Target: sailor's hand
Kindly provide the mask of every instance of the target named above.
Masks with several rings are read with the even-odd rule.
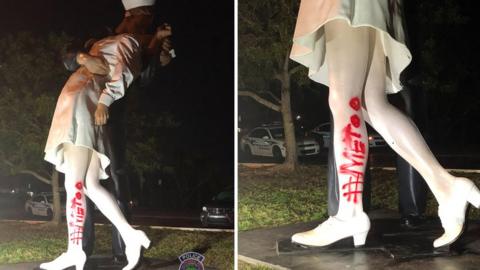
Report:
[[[166,51],[168,53],[173,47],[172,43],[170,38],[165,38],[162,43],[161,47],[162,51]]]
[[[106,124],[109,117],[108,107],[104,104],[99,102],[97,106],[97,108],[95,112],[95,125],[104,125]]]
[[[80,53],[78,54],[77,55],[77,62],[81,65],[86,67],[88,71],[94,74],[100,75],[104,76],[109,74],[109,69],[108,65],[104,59],[100,57],[92,56],[86,53]]]
[[[165,23],[164,24],[156,28],[155,38],[159,41],[160,41],[172,35],[172,28],[169,24]]]
[[[171,62],[172,58],[171,54],[167,51],[161,51],[160,55],[159,56],[159,60],[160,64],[162,67],[167,65]]]
[[[160,64],[161,66],[165,66],[169,64],[172,60],[172,54],[169,52],[171,51],[173,47],[170,38],[166,37],[162,42],[161,49],[159,57]]]

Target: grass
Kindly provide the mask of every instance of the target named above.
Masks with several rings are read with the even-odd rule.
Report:
[[[295,223],[325,219],[327,215],[327,196],[326,167],[318,165],[301,166],[296,172],[291,173],[279,171],[274,167],[270,168],[250,169],[243,166],[239,166],[238,197],[238,215],[239,219],[238,227],[240,231],[258,228],[266,228]],[[377,169],[372,171],[371,210],[382,209],[398,211],[398,184],[396,172]],[[437,205],[431,193],[428,195],[426,216],[437,216]],[[468,177],[480,185],[480,174],[455,173],[459,176]],[[471,218],[480,218],[480,211],[473,211]]]
[[[159,259],[167,261],[176,261],[178,256],[189,251],[197,251],[205,256],[204,265],[218,269],[234,269],[234,251],[233,233],[225,232],[195,232],[171,230],[166,230],[151,229],[147,227],[141,228],[145,231],[152,241],[152,246],[149,250],[145,252],[145,257]],[[0,264],[41,261],[52,260],[66,250],[67,244],[66,237],[67,233],[65,224],[58,227],[47,224],[38,224],[34,225],[20,222],[0,222]],[[111,230],[110,226],[96,226],[95,254],[111,254]]]
[[[301,166],[297,172],[289,173],[278,171],[273,168],[251,169],[239,166],[238,197],[238,226],[239,230],[245,230],[257,228],[269,227],[323,218],[326,214],[327,209],[326,198],[326,172],[324,168],[317,166]]]
[[[240,261],[238,263],[238,269],[241,270],[271,270],[271,268],[263,266],[256,266]]]
[[[295,172],[290,173],[279,171],[274,167],[269,168],[251,169],[239,165],[238,196],[238,227],[240,231],[261,228],[273,227],[295,223],[327,219],[327,182],[326,177],[327,171],[325,166],[308,165],[302,166]],[[398,211],[398,183],[396,171],[391,171],[376,169],[371,171],[371,180],[371,210],[382,209]],[[426,216],[437,216],[437,209],[438,205],[430,192],[428,194]],[[260,266],[255,266],[239,261],[238,265],[239,270],[268,270],[271,268]],[[480,174],[455,173],[455,175],[469,178],[480,186]],[[480,219],[480,211],[474,211],[470,218]]]

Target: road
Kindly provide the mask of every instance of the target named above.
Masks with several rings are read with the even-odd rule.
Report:
[[[131,224],[138,225],[160,226],[175,227],[203,228],[199,218],[200,214],[200,211],[163,211],[152,209],[148,209],[134,208],[132,211]],[[23,210],[23,200],[15,196],[3,194],[5,195],[0,195],[0,220],[49,220],[45,217],[31,217]],[[97,210],[95,212],[95,221],[101,223],[109,223],[107,219]],[[207,227],[210,228],[233,229],[230,227],[215,226],[217,227]]]

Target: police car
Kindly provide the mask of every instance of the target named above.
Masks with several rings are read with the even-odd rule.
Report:
[[[25,204],[25,209],[26,213],[30,216],[36,216],[53,217],[53,194],[46,192],[44,193],[40,193],[27,200]],[[61,201],[62,207],[61,211],[63,216],[65,215],[65,194],[61,193]]]
[[[265,125],[253,129],[241,139],[240,148],[248,156],[260,156],[273,157],[277,159],[286,158],[286,147],[284,137],[284,128],[280,125]],[[296,134],[297,144],[297,152],[298,156],[306,156],[319,154],[320,146],[313,138],[307,138],[300,135],[302,134]]]

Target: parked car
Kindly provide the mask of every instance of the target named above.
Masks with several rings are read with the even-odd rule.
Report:
[[[331,127],[330,122],[328,122],[319,125],[310,131],[310,135],[316,139],[319,144],[321,148],[329,148],[330,144],[330,139],[331,133],[330,129]]]
[[[331,134],[330,127],[330,122],[326,122],[319,125],[310,131],[309,134],[315,138],[322,148],[328,148],[330,145],[330,138]],[[371,148],[379,147],[383,147],[387,146],[386,141],[378,134],[369,127],[367,127],[369,146]]]
[[[253,129],[241,139],[240,147],[243,152],[250,156],[263,156],[272,157],[279,159],[286,157],[286,148],[284,136],[284,128],[280,125],[265,125]],[[301,132],[296,132],[297,148],[297,152],[298,156],[315,155],[319,153],[320,147],[314,138],[305,137]]]
[[[214,196],[211,200],[202,207],[202,211],[200,217],[201,222],[204,227],[208,227],[212,225],[234,227],[234,192],[233,188],[223,191]]]
[[[32,216],[36,216],[53,217],[53,195],[50,191],[45,193],[40,193],[32,197],[25,202],[25,211],[28,215]],[[61,211],[62,215],[65,216],[65,194],[60,192],[61,200],[61,206],[62,204]]]
[[[369,147],[372,148],[379,147],[383,147],[387,146],[387,144],[383,137],[376,133],[369,133],[369,138],[368,136],[369,143]]]

